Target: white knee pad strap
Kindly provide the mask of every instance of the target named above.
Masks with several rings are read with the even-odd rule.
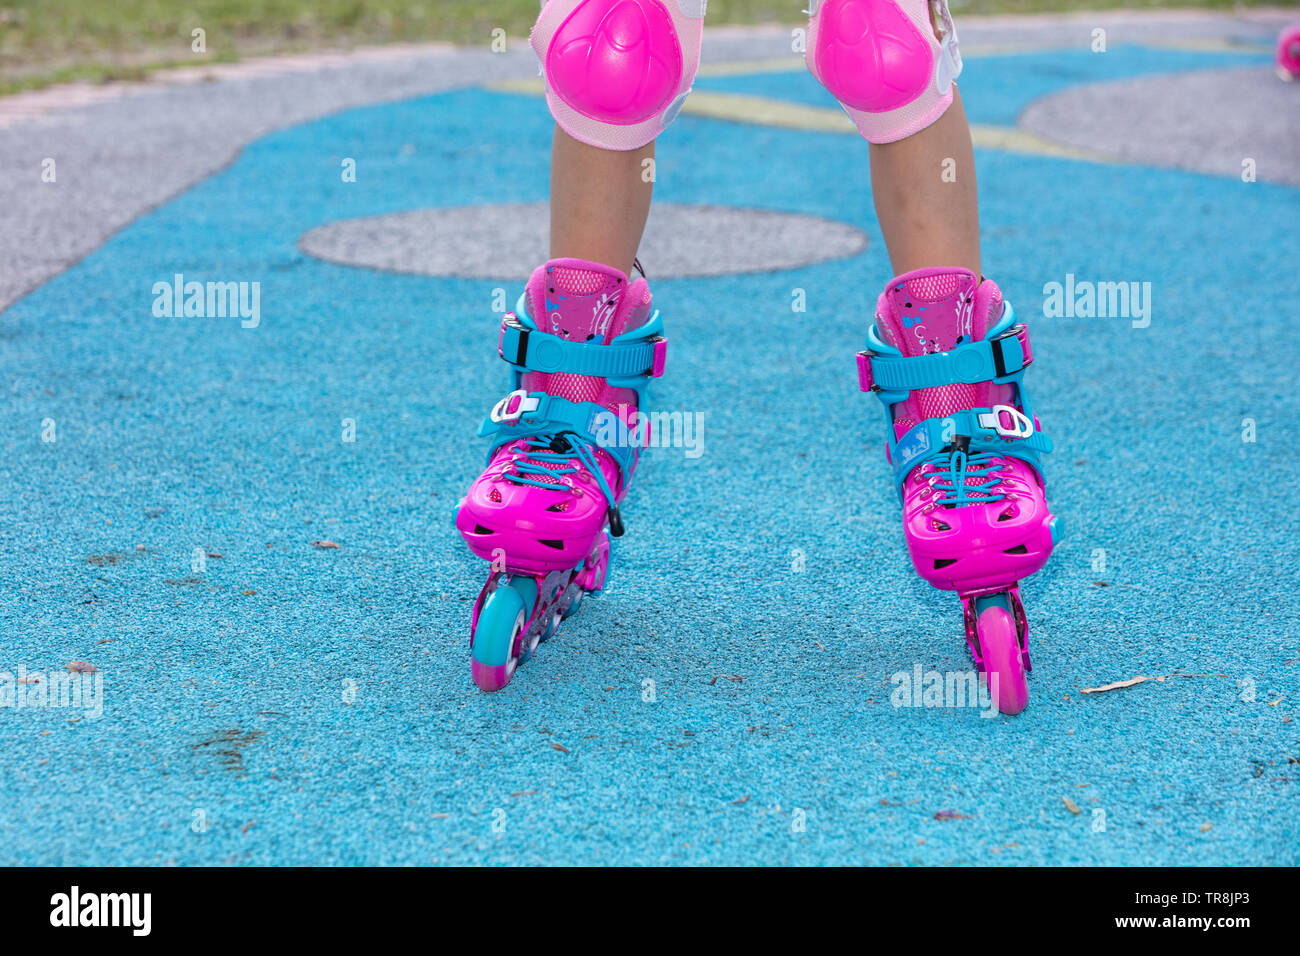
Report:
[[[548,103],[556,122],[575,139],[596,147],[612,150],[635,150],[653,140],[676,116],[686,98],[698,68],[706,0],[547,0],[529,39],[541,62]]]
[[[810,71],[836,98],[868,141],[885,144],[910,136],[935,122],[952,103],[953,83],[962,68],[956,33],[946,0],[812,0],[806,59]],[[941,39],[936,39],[929,14],[932,7]]]

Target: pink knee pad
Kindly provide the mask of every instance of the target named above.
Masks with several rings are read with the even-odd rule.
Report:
[[[827,0],[812,0],[806,59],[810,71],[835,96],[865,138],[874,143],[888,143],[910,136],[935,122],[951,104],[953,82],[962,69],[956,34],[945,0]],[[932,6],[942,39],[936,39],[929,15]]]
[[[548,103],[557,124],[577,140],[610,151],[637,149],[654,139],[676,116],[690,90],[698,66],[706,0],[547,0],[529,39],[541,62]]]

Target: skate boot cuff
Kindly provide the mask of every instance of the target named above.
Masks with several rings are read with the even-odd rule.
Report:
[[[502,323],[498,349],[499,355],[516,370],[549,373],[569,373],[610,379],[613,386],[622,384],[619,380],[639,375],[657,378],[663,374],[668,341],[660,333],[623,342],[615,341],[608,345],[569,341],[555,336],[539,332],[522,321],[517,314],[507,313]],[[645,333],[643,325],[637,332]]]
[[[640,449],[638,442],[628,441],[629,429],[624,417],[644,406],[648,381],[662,375],[666,364],[667,342],[657,310],[646,323],[620,335],[607,344],[592,342],[573,342],[539,331],[528,312],[526,292],[519,300],[516,313],[507,313],[503,320],[498,353],[510,365],[513,389],[497,403],[479,428],[479,435],[493,438],[488,454],[489,461],[499,446],[523,438],[562,433],[574,435],[584,443],[609,454],[619,466],[625,483],[629,480]],[[532,372],[601,376],[609,386],[628,389],[636,401],[615,411],[595,401],[576,401],[560,395],[526,388],[525,376]]]
[[[1026,325],[1018,324],[1007,328],[995,336],[960,346],[949,351],[911,357],[866,351],[858,353],[859,384],[863,392],[876,390],[893,392],[936,387],[957,383],[974,384],[984,382],[1007,383],[1033,361]],[[995,328],[1002,328],[1008,313],[1014,318],[1010,305],[1004,303],[1003,318]]]
[[[875,325],[869,330],[866,349],[856,354],[860,390],[874,392],[884,406],[888,426],[887,439],[889,457],[899,491],[911,470],[931,456],[942,453],[958,435],[968,439],[968,452],[1011,456],[1027,462],[1041,474],[1040,454],[1050,452],[1053,446],[1030,409],[1023,386],[1023,374],[1034,359],[1026,326],[1017,323],[1011,303],[1003,301],[1001,317],[984,338],[941,352],[908,357],[882,339]],[[1003,404],[959,410],[924,419],[894,439],[893,407],[907,401],[913,390],[984,382],[1014,386],[1020,405]]]

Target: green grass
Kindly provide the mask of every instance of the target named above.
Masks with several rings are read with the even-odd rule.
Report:
[[[525,38],[539,7],[534,0],[206,0],[0,0],[0,94],[72,80],[100,82],[140,78],[161,67],[236,60],[248,56],[379,43],[442,40],[468,44],[490,44],[493,30],[502,27],[513,42]],[[1232,8],[1240,3],[1226,0],[956,0],[952,8],[960,14],[1054,11],[1124,7]],[[802,0],[709,0],[709,23],[800,22]],[[192,30],[205,30],[206,53],[191,51]]]

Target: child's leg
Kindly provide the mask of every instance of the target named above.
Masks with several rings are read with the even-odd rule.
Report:
[[[675,117],[691,87],[698,64],[705,3],[694,0],[548,0],[530,37],[546,79],[548,104],[557,124],[552,153],[551,257],[589,260],[630,273],[649,209],[653,181],[645,162],[654,156],[654,140]]]
[[[954,81],[962,68],[954,30],[944,0],[822,0],[812,5],[807,58],[810,70],[837,98],[871,145],[871,178],[877,214],[896,275],[924,267],[964,267],[979,275],[980,265],[976,182],[969,128]]]
[[[498,690],[587,593],[601,591],[610,555],[609,537],[624,534],[620,508],[640,459],[640,414],[649,381],[662,374],[667,347],[645,277],[629,277],[649,210],[653,178],[644,162],[654,155],[654,140],[680,109],[698,66],[704,0],[547,0],[530,37],[546,78],[547,101],[557,124],[552,149],[551,258],[536,269],[526,285],[519,312],[506,315],[497,342],[498,353],[510,364],[512,389],[495,406],[479,432],[493,440],[489,465],[458,506],[455,523],[472,550],[494,567],[476,605],[471,638],[473,675],[480,688]]]
[[[550,258],[580,259],[612,266],[626,275],[630,274],[650,208],[654,178],[645,174],[644,162],[654,156],[654,141],[638,149],[617,152],[594,147],[578,141],[557,125],[552,150],[551,185]]]
[[[1018,582],[1043,566],[1060,536],[1061,524],[1047,507],[1039,458],[1052,444],[1041,433],[1022,387],[1023,372],[1033,359],[1026,328],[1015,321],[996,284],[981,273],[976,190],[969,129],[953,82],[962,68],[945,0],[819,0],[813,3],[808,45],[808,66],[845,108],[871,146],[872,183],[878,215],[895,272],[878,301],[867,350],[858,355],[860,385],[884,401],[889,412],[888,449],[903,507],[905,537],[916,571],[937,588],[956,591],[962,599],[967,640],[978,668],[987,674],[1000,711],[1016,714],[1027,705],[1028,627]]]
[[[977,187],[970,132],[959,94],[954,87],[953,103],[935,123],[920,132],[896,142],[871,145],[871,180],[876,211],[895,275],[929,267],[961,267],[981,275]],[[949,160],[953,178],[944,176]]]

